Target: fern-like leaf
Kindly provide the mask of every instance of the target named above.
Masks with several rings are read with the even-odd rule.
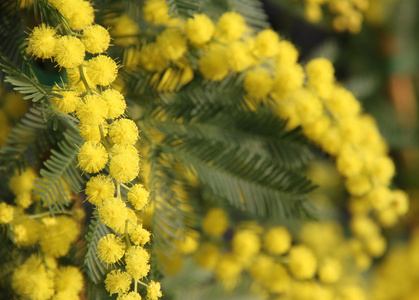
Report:
[[[58,150],[52,149],[50,158],[44,162],[45,169],[41,169],[40,172],[41,177],[36,180],[34,192],[42,197],[41,199],[46,203],[52,215],[56,211],[61,212],[64,208],[64,206],[69,204],[69,198],[68,193],[66,190],[66,185],[70,188],[72,192],[77,193],[81,190],[85,182],[77,168],[77,158],[78,150],[84,140],[78,135],[78,132],[67,130],[64,134],[64,139],[58,143]]]
[[[181,141],[174,141],[168,145],[162,145],[163,151],[176,156],[188,167],[198,175],[207,195],[215,199],[221,199],[241,210],[259,218],[274,222],[281,222],[295,218],[305,218],[311,215],[305,204],[304,194],[310,192],[314,187],[309,180],[297,172],[288,171],[272,161],[263,159],[249,150],[238,149],[234,147],[226,148],[223,144],[215,142],[210,145],[207,140],[191,139],[185,139]]]
[[[149,150],[148,160],[151,166],[149,182],[150,182],[150,201],[154,204],[153,223],[153,230],[154,238],[152,243],[154,250],[165,256],[169,256],[174,247],[174,241],[179,239],[185,231],[187,227],[193,227],[196,221],[194,215],[190,213],[189,207],[185,200],[186,196],[184,186],[184,182],[177,166],[172,158],[166,155],[158,147],[154,147]],[[185,196],[182,197],[181,193]]]
[[[207,139],[209,143],[217,141],[243,148],[252,149],[261,156],[276,160],[284,167],[291,169],[300,168],[312,159],[313,155],[303,136],[299,130],[286,131],[286,122],[273,114],[271,110],[261,109],[257,112],[246,110],[236,111],[237,107],[229,109],[219,103],[210,103],[196,104],[184,97],[178,100],[168,103],[151,105],[143,120],[141,125],[149,129],[156,129],[169,136],[187,136]],[[162,115],[166,117],[160,119]]]
[[[106,274],[110,271],[111,267],[110,265],[105,263],[98,258],[97,253],[97,245],[100,239],[104,236],[111,233],[110,229],[103,224],[99,218],[100,217],[95,217],[91,222],[89,226],[89,231],[86,237],[88,243],[88,247],[87,252],[85,258],[85,264],[87,268],[87,273],[90,279],[96,284],[101,283],[104,279]]]
[[[13,65],[18,66],[24,73],[29,74],[31,71],[30,64],[31,66],[30,60],[27,59],[24,54],[24,40],[26,36],[23,31],[23,22],[20,7],[20,1],[12,0],[4,0],[0,2],[0,55],[7,58]],[[2,78],[6,74],[2,74]]]
[[[170,6],[169,12],[173,12],[174,16],[182,15],[180,16],[191,17],[195,13],[204,13],[216,19],[218,19],[221,14],[227,11],[235,11],[242,14],[248,26],[252,27],[254,29],[259,30],[268,26],[267,17],[263,10],[263,6],[261,2],[257,0],[233,0],[229,1],[209,0],[168,0],[166,3]]]
[[[52,133],[48,126],[43,121],[40,109],[31,107],[25,115],[11,131],[7,139],[7,145],[0,148],[0,170],[5,170],[11,168],[12,172],[15,167],[20,171],[25,168],[34,159],[40,157],[42,153],[46,152],[55,141],[57,134]]]
[[[40,84],[35,76],[29,76],[15,66],[13,64],[10,60],[3,56],[0,56],[0,66],[2,70],[6,74],[5,82],[9,82],[13,85],[13,89],[19,92],[24,95],[23,99],[28,100],[32,100],[32,102],[37,102],[43,99],[47,99],[50,97],[48,95],[51,91],[51,87],[45,86]]]

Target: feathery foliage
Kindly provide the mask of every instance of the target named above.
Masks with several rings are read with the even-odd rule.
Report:
[[[7,139],[8,144],[0,148],[0,170],[11,168],[12,173],[15,167],[20,171],[30,164],[34,163],[45,152],[49,150],[51,145],[55,142],[55,135],[51,133],[47,125],[43,122],[42,113],[39,109],[31,108],[12,130]]]
[[[40,169],[40,174],[42,177],[37,179],[35,183],[36,188],[34,192],[42,197],[41,199],[47,204],[51,214],[54,214],[54,210],[58,212],[62,211],[65,205],[69,205],[69,192],[66,188],[66,184],[73,193],[79,193],[83,187],[84,181],[77,167],[77,156],[79,147],[83,141],[77,132],[67,130],[63,135],[63,140],[58,143],[58,150],[51,149],[51,155],[49,159],[44,162],[45,169]]]
[[[10,0],[5,0],[0,2],[0,48],[1,62],[5,58],[13,65],[18,66],[26,73],[30,72],[30,68],[31,62],[24,56],[24,46],[23,44],[26,36],[23,31],[23,23],[20,8],[20,1]],[[5,74],[0,72],[3,78]]]
[[[48,93],[50,92],[52,88],[47,86],[41,85],[31,70],[28,75],[21,70],[16,67],[10,60],[3,56],[0,56],[0,66],[2,70],[6,74],[4,82],[8,82],[14,86],[13,89],[24,95],[23,99],[28,100],[32,100],[32,102],[37,102],[48,97]]]

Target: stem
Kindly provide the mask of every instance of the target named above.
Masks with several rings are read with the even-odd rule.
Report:
[[[41,213],[32,215],[26,215],[15,218],[18,219],[32,219],[41,218],[47,216],[51,216],[51,213],[49,211]],[[72,212],[68,211],[64,211],[60,212],[54,212],[55,214],[72,215]]]
[[[130,186],[129,188],[126,184],[120,183],[121,186],[127,190],[130,190]]]
[[[146,287],[148,287],[148,284],[145,283],[141,281],[137,281],[138,283]]]
[[[134,292],[137,293],[137,285],[138,281],[136,278],[134,281]]]
[[[120,189],[121,185],[120,183],[117,179],[116,181],[117,187],[117,197],[121,199],[122,199],[121,192],[121,187]]]
[[[91,90],[89,84],[88,86],[87,80],[84,74],[83,70],[83,66],[81,64],[79,67],[80,78],[85,86],[88,96],[89,95],[91,94]]]
[[[128,249],[131,247],[131,244],[128,233],[128,220],[126,220],[125,223],[125,229],[124,236],[126,240],[126,242]]]

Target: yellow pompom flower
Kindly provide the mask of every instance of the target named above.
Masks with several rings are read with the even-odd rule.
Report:
[[[115,22],[112,22],[110,32],[114,42],[116,46],[117,45],[126,47],[135,44],[138,40],[136,36],[139,32],[139,28],[137,24],[126,14],[122,14]]]
[[[324,283],[328,284],[337,282],[341,276],[342,271],[342,267],[341,263],[337,260],[333,258],[328,258],[326,259],[320,263],[318,272],[319,280],[323,283]]]
[[[54,58],[60,67],[67,68],[72,68],[77,67],[83,63],[85,56],[85,49],[83,43],[77,38],[73,36],[64,36],[58,39],[57,39],[54,50]]]
[[[254,46],[253,51],[256,56],[265,57],[272,57],[278,54],[279,48],[280,50],[279,36],[276,32],[271,29],[265,29],[258,33],[254,41]]]
[[[53,92],[58,95],[57,96],[53,95],[51,98],[51,102],[57,110],[65,114],[71,113],[75,111],[78,106],[81,102],[80,93],[76,91],[64,91],[54,90]]]
[[[58,216],[53,218],[52,217],[44,218],[42,220],[42,229],[40,232],[40,241],[39,241],[41,248],[45,254],[54,257],[61,257],[66,255],[70,249],[71,244],[75,241],[79,233],[79,231],[76,222],[71,218],[67,216]]]
[[[36,174],[34,170],[31,168],[27,168],[25,171],[20,174],[17,172],[10,178],[9,183],[9,187],[12,192],[14,195],[18,195],[21,193],[26,193],[31,192],[31,191],[34,187],[34,182],[36,178]]]
[[[125,145],[129,145],[134,144],[138,140],[139,134],[138,128],[135,122],[129,119],[124,118],[114,121],[111,125],[109,131],[109,135],[114,143]]]
[[[118,233],[124,233],[125,229],[125,223],[128,217],[128,209],[125,203],[122,199],[114,197],[115,198],[108,199],[103,205],[98,207],[99,216],[103,223],[111,228]]]
[[[38,300],[46,300],[50,299],[54,294],[54,281],[52,276],[47,272],[46,268],[41,259],[34,255],[32,255],[24,263],[14,270],[13,274],[11,277],[11,284],[14,291],[23,298]]]
[[[135,245],[140,245],[142,246],[149,242],[150,240],[151,233],[142,227],[142,225],[137,225],[135,228],[129,231],[130,239]]]
[[[245,265],[249,262],[251,258],[259,253],[261,245],[260,239],[258,235],[254,232],[250,230],[243,229],[236,232],[232,240],[232,250],[235,255],[236,259]]]
[[[125,144],[115,144],[110,150],[110,152],[112,156],[123,155],[127,155],[135,157],[138,157],[138,152],[137,148],[133,145]]]
[[[228,254],[222,257],[221,257],[217,264],[215,271],[215,275],[217,279],[221,280],[228,284],[228,281],[233,282],[237,279],[240,274],[242,270],[242,265],[236,260],[234,255],[230,254]]]
[[[152,279],[147,287],[147,299],[150,300],[156,300],[160,297],[162,297],[161,286],[160,282],[155,282]]]
[[[104,279],[106,291],[107,290],[111,295],[118,293],[116,294],[123,294],[127,293],[130,289],[130,286],[132,282],[132,280],[131,276],[127,273],[118,269],[117,270],[113,270],[109,273],[107,275],[105,281]]]
[[[91,173],[96,173],[100,171],[105,167],[108,160],[108,154],[105,148],[101,143],[97,144],[90,142],[85,142],[79,150],[78,157],[78,164],[81,169],[86,172]]]
[[[74,30],[83,30],[94,22],[94,10],[91,3],[88,1],[78,0],[75,6],[71,7],[71,12],[65,16],[69,23],[70,27]],[[72,1],[67,1],[70,2]]]
[[[358,115],[361,110],[361,106],[359,102],[353,95],[351,92],[344,88],[336,85],[333,89],[331,99],[326,99],[325,103],[327,108],[332,114],[336,115],[341,118],[345,118],[354,117]]]
[[[345,183],[345,186],[349,193],[354,196],[362,196],[364,195],[372,189],[372,182],[370,178],[367,174],[358,174],[360,175],[353,176],[348,178]]]
[[[318,58],[314,59],[307,63],[306,67],[305,67],[309,85],[318,92],[321,97],[325,98],[329,98],[333,90],[334,74],[334,68],[331,62],[324,58]]]
[[[53,57],[54,53],[55,46],[57,38],[55,29],[44,24],[40,24],[42,25],[35,27],[31,33],[28,38],[28,43],[27,52],[36,56],[43,59],[49,59]]]
[[[296,108],[296,110],[301,120],[302,125],[310,124],[323,116],[323,106],[321,101],[311,91],[304,89],[297,90],[290,96],[294,101]]]
[[[387,242],[384,236],[377,235],[369,238],[364,241],[366,250],[370,256],[377,258],[383,255],[387,248]]]
[[[228,60],[227,51],[222,46],[217,45],[210,47],[206,53],[200,57],[199,62],[199,69],[204,78],[215,81],[220,81],[226,77],[229,71],[228,64]]]
[[[65,267],[60,267],[56,273],[55,282],[55,288],[56,292],[68,292],[73,294],[78,295],[83,288],[83,276],[78,268],[71,266],[67,266]]]
[[[150,44],[143,45],[140,51],[139,58],[139,62],[140,66],[144,68],[146,70],[151,72],[155,71],[159,72],[164,70],[168,65],[168,60],[164,58],[164,57],[161,52],[161,50],[157,45],[156,43],[148,43]]]
[[[87,124],[80,122],[78,126],[79,131],[80,135],[84,140],[89,142],[98,143],[101,141],[102,137],[100,130],[100,128],[98,124],[91,124],[89,123]],[[104,136],[106,136],[107,132],[106,123],[102,125]]]
[[[128,199],[132,204],[136,210],[141,210],[147,205],[149,197],[149,193],[144,187],[142,184],[134,184],[136,185],[132,186],[128,193]]]
[[[238,40],[243,34],[246,28],[246,24],[243,16],[238,13],[234,12],[227,12],[223,14],[218,20],[216,26],[214,34],[215,38],[226,42],[230,42],[234,40]]]
[[[203,220],[202,227],[203,231],[208,235],[216,237],[219,237],[224,234],[227,229],[228,229],[229,223],[227,216],[224,210],[223,210],[219,208],[214,208],[209,210],[209,211],[206,215]]]
[[[151,266],[148,264],[150,256],[148,252],[143,248],[139,246],[133,246],[126,252],[125,256],[126,270],[134,279],[139,280],[147,275]]]
[[[33,219],[16,219],[11,221],[11,226],[14,244],[15,242],[18,247],[25,246],[29,246],[38,243],[41,226],[39,222]]]
[[[274,261],[272,257],[264,254],[259,254],[252,259],[251,263],[247,269],[249,273],[255,281],[260,282],[266,282],[269,278],[271,274],[270,273],[271,270],[274,264]]]
[[[353,233],[357,236],[366,239],[373,236],[379,235],[380,230],[379,227],[373,220],[366,216],[360,215],[356,215],[351,219],[350,224],[350,228]]]
[[[184,234],[180,240],[176,240],[175,243],[178,251],[181,253],[185,255],[191,254],[195,252],[199,246],[199,238],[200,236],[198,232],[193,230],[189,230],[188,232]]]
[[[316,23],[320,21],[322,17],[322,11],[320,5],[316,3],[308,3],[305,7],[305,16],[307,20],[313,23]]]
[[[394,163],[391,159],[391,158],[384,156],[380,156],[375,158],[371,165],[369,166],[369,170],[371,174],[380,184],[385,185],[389,185],[393,176],[394,176],[395,172],[395,167]]]
[[[108,49],[110,42],[110,36],[108,30],[103,27],[99,25],[95,24],[87,27],[83,30],[83,34],[82,35],[81,40],[85,47],[86,51],[93,54],[97,54],[102,53]]]
[[[14,201],[16,205],[20,208],[26,209],[27,208],[33,203],[33,200],[31,196],[31,193],[27,192],[23,193],[19,193],[21,194],[17,195]]]
[[[287,271],[285,267],[281,264],[280,263],[276,263],[267,271],[271,271],[266,275],[268,277],[266,283],[266,285],[269,291],[273,293],[279,293],[279,294],[288,292],[290,288],[291,280],[290,276]]]
[[[127,106],[124,97],[121,93],[114,89],[108,89],[102,92],[102,96],[106,102],[108,109],[107,119],[115,119],[119,117],[124,113]]]
[[[229,43],[227,47],[227,52],[228,64],[231,69],[236,72],[241,72],[253,65],[257,62],[251,54],[250,48],[248,44],[242,41],[234,41]]]
[[[171,29],[167,29],[157,36],[156,42],[157,46],[160,50],[161,54],[168,60],[177,60],[181,58],[187,50],[187,44],[186,39],[179,31]]]
[[[99,96],[95,95],[87,95],[83,97],[83,100],[77,108],[76,112],[77,116],[83,124],[99,125],[105,122],[105,119],[108,113],[107,105],[104,99]]]
[[[143,8],[144,19],[148,22],[158,25],[162,25],[166,24],[169,20],[170,19],[169,12],[169,8],[166,4],[164,0],[147,0],[144,5]]]
[[[110,173],[114,178],[122,183],[126,183],[131,181],[135,179],[138,175],[140,168],[139,163],[139,159],[138,155],[135,156],[129,153],[124,153],[112,157],[110,164]]]
[[[272,89],[271,93],[274,98],[278,100],[281,100],[286,97],[287,93],[293,92],[302,87],[304,82],[305,76],[304,72],[302,68],[299,64],[293,64],[295,65],[290,65],[284,68],[278,68],[275,72],[273,80]]]
[[[0,203],[0,224],[3,224],[11,222],[13,220],[14,212],[13,206],[11,206],[4,202]]]
[[[214,33],[215,27],[213,22],[207,15],[203,14],[195,14],[193,18],[189,18],[186,23],[185,29],[185,33],[190,42],[195,45],[200,46],[210,41]]]
[[[85,192],[87,196],[86,200],[94,205],[98,206],[102,205],[103,201],[113,198],[115,193],[115,186],[110,178],[103,175],[99,175],[91,178],[87,183]]]
[[[141,295],[138,292],[132,291],[126,294],[120,294],[117,298],[116,300],[140,300],[142,299]]]
[[[263,244],[264,248],[269,254],[274,255],[279,255],[283,254],[287,252],[291,246],[292,239],[290,234],[286,228],[281,226],[277,226],[279,227],[274,227],[269,229],[265,235]]]
[[[117,78],[118,67],[115,61],[111,58],[107,56],[103,55],[98,55],[87,62],[86,73],[94,84],[105,86],[109,85]]]
[[[408,194],[401,190],[395,190],[393,191],[392,192],[392,201],[391,206],[397,213],[399,216],[406,214],[409,209],[409,199]]]
[[[317,267],[317,260],[312,250],[304,245],[299,245],[291,248],[288,255],[289,261],[289,269],[292,275],[296,278],[301,280],[306,279],[311,279],[315,274]]]
[[[245,90],[249,96],[258,99],[262,99],[266,97],[271,90],[273,85],[273,80],[268,70],[264,68],[260,67],[260,68],[249,70],[246,74],[244,78],[243,86]]]
[[[356,176],[356,175],[360,174],[364,166],[363,162],[359,156],[351,146],[345,146],[338,155],[336,161],[336,165],[339,172],[345,176],[350,177]]]
[[[125,252],[125,244],[121,240],[121,239],[113,234],[109,234],[102,237],[99,241],[97,245],[97,253],[99,257],[103,262],[111,264],[115,263],[120,260],[123,256]]]
[[[291,42],[284,40],[279,42],[278,51],[279,52],[275,55],[274,60],[277,65],[281,67],[286,67],[289,65],[293,65],[297,63],[299,54],[297,49],[296,48]]]
[[[210,270],[212,270],[216,267],[218,259],[220,255],[220,251],[218,246],[214,244],[207,242],[203,242],[200,246],[200,247],[197,251],[194,256],[194,259],[198,266]]]
[[[381,186],[380,187],[376,187],[369,192],[366,196],[367,201],[368,201],[375,210],[380,211],[389,207],[391,203],[392,197],[391,191],[387,187]]]

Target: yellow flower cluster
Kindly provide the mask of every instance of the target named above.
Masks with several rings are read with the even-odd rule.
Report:
[[[28,39],[28,51],[41,58],[53,57],[59,66],[67,69],[68,85],[56,87],[51,101],[57,111],[64,114],[72,114],[82,137],[85,141],[78,151],[78,165],[84,172],[96,174],[87,182],[85,191],[88,201],[96,207],[99,217],[103,223],[111,228],[116,234],[109,234],[101,238],[97,245],[97,256],[105,263],[113,265],[123,259],[126,272],[116,268],[106,277],[106,288],[111,294],[118,293],[118,299],[140,299],[137,289],[137,283],[147,276],[150,267],[149,262],[150,256],[143,246],[150,241],[150,232],[143,228],[141,223],[132,207],[138,210],[144,209],[148,202],[148,191],[140,184],[130,184],[138,177],[140,166],[139,152],[135,146],[138,139],[139,131],[135,122],[123,117],[126,107],[124,96],[111,86],[117,77],[118,65],[113,59],[103,53],[109,46],[110,36],[107,30],[99,25],[93,24],[94,19],[87,21],[87,14],[82,16],[78,23],[73,23],[72,12],[76,13],[75,6],[70,10],[65,1],[51,1],[68,20],[71,28],[82,32],[66,31],[66,35],[59,37],[55,30],[44,25],[36,27]],[[148,288],[151,300],[161,294],[158,283],[149,283]],[[166,43],[164,47],[170,47],[173,33],[169,32],[161,37],[161,43]],[[123,198],[121,188],[126,188],[129,204]],[[85,51],[94,55],[90,60],[85,61]],[[135,283],[135,292],[129,292],[132,279]],[[102,173],[107,165],[109,166],[109,175]],[[46,226],[53,225],[56,218],[48,221]],[[176,57],[179,53],[173,48],[172,56]],[[44,49],[54,49],[46,55]]]
[[[33,254],[22,264],[14,270],[11,279],[12,289],[23,298],[44,300],[51,299],[76,299],[83,288],[83,277],[81,271],[74,266],[58,266],[57,259],[66,256],[69,252],[72,245],[79,236],[79,230],[80,210],[74,207],[71,211],[65,211],[66,215],[61,214],[50,218],[50,212],[45,209],[34,192],[34,182],[37,176],[33,169],[28,168],[20,174],[17,173],[9,179],[9,188],[15,196],[14,204],[0,203],[0,223],[7,226],[11,240],[20,248],[27,252],[30,246],[37,246],[37,255]],[[38,214],[29,214],[28,210],[33,208]]]
[[[395,0],[304,0],[304,11],[306,19],[314,23],[321,21],[323,17],[323,7],[327,7],[330,12],[333,16],[332,25],[335,30],[339,32],[347,31],[353,34],[357,33],[361,30],[364,20],[375,25],[381,25],[387,18],[392,6]]]
[[[83,280],[83,276],[81,272],[78,268],[71,266],[58,266],[57,261],[53,258],[47,256],[42,258],[35,255],[32,255],[21,265],[13,272],[12,279],[12,286],[15,292],[20,296],[24,298],[40,300],[55,299],[79,299],[78,295],[82,290],[84,285]]]
[[[417,226],[415,226],[407,242],[399,242],[393,247],[382,261],[376,267],[373,272],[369,299],[376,300],[405,299],[415,299],[418,294],[419,270],[419,262],[417,254],[419,250],[419,234]]]
[[[324,300],[341,299],[366,299],[365,291],[360,284],[361,279],[353,266],[352,260],[351,241],[346,240],[341,226],[334,222],[308,222],[303,225],[298,235],[294,239],[288,229],[283,226],[264,227],[252,222],[242,222],[236,225],[231,223],[225,211],[219,208],[214,208],[209,210],[203,219],[202,226],[203,235],[199,237],[194,231],[186,235],[183,243],[177,243],[177,255],[173,256],[168,263],[172,275],[180,270],[184,256],[192,255],[197,265],[205,269],[213,271],[216,279],[220,281],[227,290],[233,289],[242,277],[250,276],[252,280],[252,292],[265,299],[320,299]],[[188,251],[183,251],[186,244],[193,245]]]
[[[370,5],[370,0],[305,0],[305,15],[308,20],[315,23],[320,21],[322,18],[322,5],[328,5],[330,12],[334,15],[332,23],[335,30],[340,32],[347,31],[354,34],[358,33],[361,29],[364,16]]]
[[[7,138],[9,134],[11,127],[15,121],[24,116],[28,108],[28,102],[23,99],[21,95],[12,91],[7,90],[0,87],[0,146],[3,146],[7,144]]]

